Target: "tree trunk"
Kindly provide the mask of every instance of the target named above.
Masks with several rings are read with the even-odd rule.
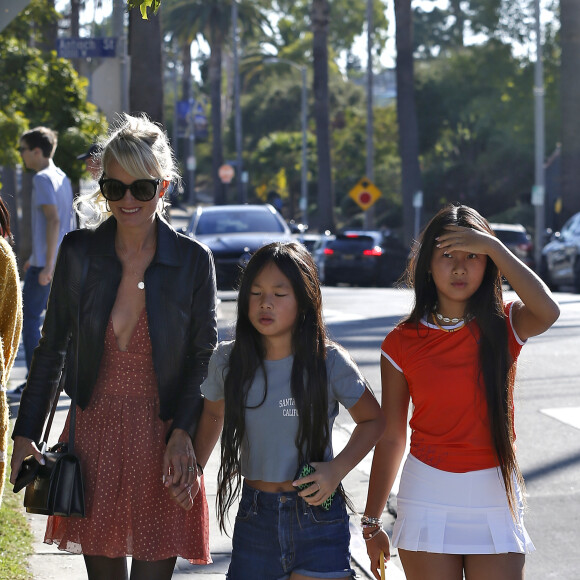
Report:
[[[580,111],[578,107],[580,100],[580,77],[577,73],[580,69],[580,2],[576,0],[560,0],[561,22],[560,36],[561,40],[561,93],[562,145],[561,162],[562,222],[575,213],[580,211],[580,196],[578,192],[578,185],[580,181]]]
[[[211,51],[209,61],[209,75],[211,107],[212,135],[212,174],[214,189],[214,204],[221,205],[226,203],[226,188],[219,178],[218,171],[223,162],[222,127],[221,100],[222,64],[223,35],[220,27],[214,26],[212,36]]]
[[[56,50],[56,45],[58,33],[58,22],[56,18],[51,18],[46,21],[43,27],[43,40],[38,48],[43,51],[49,51]],[[55,8],[55,0],[46,0],[46,10],[52,14],[52,12]]]
[[[148,20],[142,19],[139,9],[132,9],[129,14],[129,53],[131,57],[131,69],[129,87],[129,108],[132,114],[144,112],[154,121],[164,124],[163,100],[163,88],[162,55],[161,50],[162,44],[160,12],[156,15],[149,13]]]
[[[71,0],[70,17],[70,36],[74,38],[79,37],[80,27],[80,14],[81,0]],[[73,66],[79,74],[81,70],[81,60],[76,58],[71,60]]]
[[[397,108],[399,131],[399,145],[402,167],[402,185],[404,229],[404,240],[408,244],[412,241],[414,233],[414,218],[413,195],[421,189],[421,177],[419,163],[418,125],[416,110],[414,88],[412,21],[411,0],[395,0],[396,38],[396,47],[397,51],[396,66],[397,92]]]
[[[320,231],[328,230],[335,231],[334,208],[334,194],[332,181],[331,166],[328,80],[328,31],[330,15],[330,5],[328,0],[313,0],[311,17],[313,34],[313,73],[314,113],[316,128],[318,163],[318,218]]]
[[[465,15],[463,11],[461,6],[462,0],[450,0],[449,4],[451,12],[455,18],[455,24],[452,30],[452,34],[455,40],[457,46],[463,47],[464,45],[465,19]]]
[[[181,47],[183,72],[181,87],[181,100],[188,100],[193,96],[191,90],[192,86],[191,77],[191,71],[192,60],[191,53],[191,44],[189,41],[185,41]]]

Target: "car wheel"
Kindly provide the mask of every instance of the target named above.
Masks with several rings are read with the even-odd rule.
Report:
[[[376,280],[376,285],[379,287],[383,287],[387,288],[392,286],[394,281],[392,276],[384,269],[380,270]]]
[[[552,281],[548,266],[546,257],[542,256],[541,258],[539,274],[542,280],[543,280],[550,290],[556,291],[557,287]],[[575,271],[576,273],[576,268]]]
[[[580,293],[580,256],[577,256],[577,257],[574,264],[574,284],[575,292]]]

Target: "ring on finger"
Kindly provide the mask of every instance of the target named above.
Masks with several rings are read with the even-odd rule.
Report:
[[[195,471],[195,467],[193,466],[188,466],[188,470],[189,472],[193,472]]]

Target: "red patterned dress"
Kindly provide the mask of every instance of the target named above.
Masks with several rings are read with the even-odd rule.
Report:
[[[118,347],[111,318],[107,326],[103,356],[95,389],[90,403],[84,411],[77,407],[75,450],[82,462],[87,513],[87,518],[48,517],[45,543],[56,543],[59,549],[74,553],[105,556],[112,558],[130,556],[142,561],[155,561],[180,556],[195,564],[211,564],[209,549],[209,515],[203,482],[192,509],[187,513],[170,496],[162,481],[162,463],[169,423],[160,420],[157,381],[154,369],[146,312],[144,308],[125,352]],[[68,440],[68,418],[60,440]]]

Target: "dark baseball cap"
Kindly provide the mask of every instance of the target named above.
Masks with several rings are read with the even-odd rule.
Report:
[[[77,160],[83,160],[83,161],[91,157],[98,152],[100,148],[97,144],[92,144],[94,145],[91,145],[87,152],[84,153],[76,157]]]

